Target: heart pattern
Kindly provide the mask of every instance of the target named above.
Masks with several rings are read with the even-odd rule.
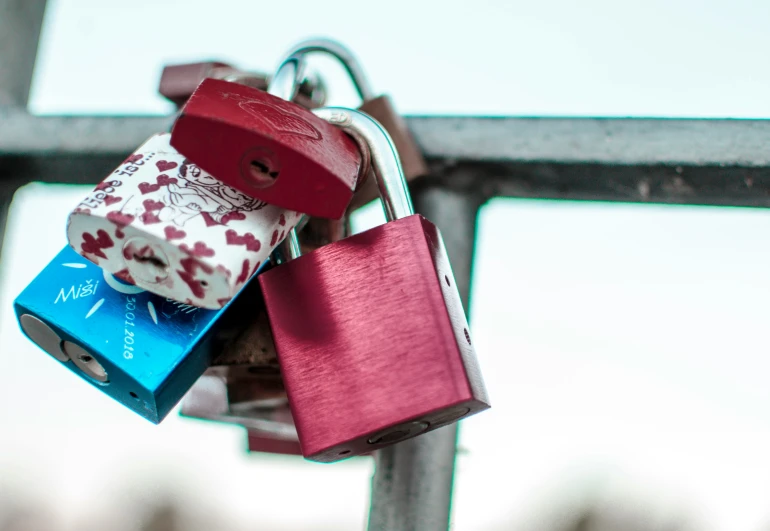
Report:
[[[70,243],[84,256],[119,278],[170,299],[212,309],[227,304],[269,256],[278,240],[301,219],[300,215],[262,202],[237,202],[204,172],[178,172],[186,159],[170,146],[168,133],[151,138],[140,150],[126,158],[123,165],[108,176],[71,213],[67,230]],[[136,280],[131,275],[136,257],[159,255],[161,251],[169,264],[168,275],[151,284],[149,280]],[[132,237],[142,237],[146,242],[140,243],[126,244]]]
[[[125,214],[119,211],[111,211],[113,212],[108,212],[106,218],[120,228],[124,228],[133,222],[134,216],[129,214]]]
[[[156,167],[157,167],[159,171],[164,172],[175,168],[179,165],[175,162],[171,162],[164,160],[158,160],[160,161],[156,161]]]
[[[172,226],[165,226],[164,229],[164,233],[167,240],[170,241],[175,239],[179,239],[183,238],[187,235],[185,231],[176,228]]]
[[[156,181],[158,185],[162,186],[166,186],[170,184],[174,184],[178,183],[178,179],[174,178],[169,178],[169,176],[165,174],[162,174],[158,176]]]
[[[138,185],[139,191],[144,195],[157,191],[161,188],[159,184],[152,184],[143,182]]]
[[[226,240],[227,245],[245,245],[247,250],[255,252],[259,251],[261,247],[260,241],[251,233],[246,233],[241,236],[234,230],[230,229],[225,232]]]
[[[107,249],[114,246],[114,242],[106,231],[100,228],[96,233],[96,237],[89,233],[85,232],[82,235],[83,242],[81,245],[81,252],[88,254],[92,254],[101,258],[106,259],[106,255],[102,251],[102,249]]]
[[[161,221],[156,211],[146,211],[140,215],[140,219],[144,225],[149,225],[157,223],[160,223]]]
[[[181,244],[179,247],[181,250],[193,256],[200,257],[213,257],[215,253],[214,249],[210,248],[204,242],[200,241],[196,241],[192,249],[185,244]]]
[[[244,259],[241,270],[240,274],[235,282],[240,284],[245,282],[249,278],[250,266],[248,259]]]

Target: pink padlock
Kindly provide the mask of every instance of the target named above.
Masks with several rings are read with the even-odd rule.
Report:
[[[69,216],[67,230],[69,243],[80,254],[121,279],[153,293],[194,306],[212,309],[222,308],[265,262],[273,250],[299,221],[302,215],[247,196],[212,177],[170,146],[170,133],[154,135],[81,201]]]

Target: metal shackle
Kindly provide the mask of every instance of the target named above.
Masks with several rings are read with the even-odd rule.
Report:
[[[354,55],[348,48],[336,41],[324,38],[317,38],[303,41],[295,45],[290,51],[285,54],[285,57],[302,56],[311,53],[317,52],[332,56],[340,62],[345,69],[352,81],[357,92],[363,101],[368,101],[376,97],[367,77],[364,73],[360,63]]]
[[[371,158],[371,164],[387,221],[392,221],[415,214],[410,195],[396,148],[389,134],[375,119],[360,111],[339,107],[326,107],[311,111],[317,116],[341,128],[347,133],[355,137],[368,147]],[[301,256],[299,241],[295,230],[291,230],[281,247],[285,260],[291,260]]]
[[[304,72],[306,63],[302,55],[292,54],[283,61],[277,69],[275,74],[270,81],[266,92],[272,95],[291,102],[296,96],[305,77]]]

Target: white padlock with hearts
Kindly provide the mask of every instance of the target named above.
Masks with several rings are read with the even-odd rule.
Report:
[[[247,196],[221,182],[202,170],[169,145],[170,133],[152,136],[77,205],[68,218],[67,233],[69,243],[78,253],[119,278],[153,293],[181,302],[203,308],[216,309],[223,307],[260,268],[275,248],[300,220],[302,214],[271,205]]]

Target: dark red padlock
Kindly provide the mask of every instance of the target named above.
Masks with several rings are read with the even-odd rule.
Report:
[[[203,169],[227,184],[249,196],[316,217],[341,219],[351,201],[362,168],[362,158],[356,142],[343,132],[300,106],[272,94],[273,84],[279,84],[286,78],[280,73],[296,60],[286,60],[272,80],[270,93],[221,80],[207,79],[201,83],[183,108],[172,129],[171,145]]]
[[[360,63],[350,50],[337,41],[324,38],[314,38],[297,43],[286,55],[287,57],[304,55],[315,51],[336,58],[346,70],[355,88],[362,100],[358,110],[362,111],[378,121],[390,136],[397,150],[405,177],[408,182],[423,177],[430,172],[419,146],[416,142],[404,119],[398,114],[390,97],[386,95],[377,95],[371,87]],[[373,179],[368,178],[359,184],[350,205],[350,211],[357,209],[378,197],[377,186]]]
[[[159,85],[159,93],[172,102],[179,108],[183,106],[204,78],[214,78],[245,85],[261,90],[268,90],[268,76],[260,72],[252,72],[244,71],[222,62],[216,61],[201,62],[169,65],[165,66],[162,72]],[[321,77],[311,72],[299,85],[298,92],[292,101],[306,108],[315,108],[322,107],[326,100],[326,88]]]
[[[167,65],[163,68],[158,89],[160,94],[178,106],[183,104],[201,81],[208,77],[216,77],[215,73],[219,71],[234,71],[235,69],[226,63],[218,61],[201,62]],[[265,86],[268,84],[265,79]]]
[[[344,109],[320,109],[313,112],[363,138],[367,142],[389,222],[295,258],[259,276],[286,389],[304,456],[312,461],[329,462],[367,453],[434,429],[490,408],[461,302],[440,233],[434,224],[414,213],[392,140],[376,121],[361,112]],[[298,254],[294,231],[284,243],[290,258]]]
[[[258,430],[247,430],[248,444],[248,451],[256,453],[265,453],[302,456],[300,442],[296,439],[289,439],[276,437],[271,433]]]

